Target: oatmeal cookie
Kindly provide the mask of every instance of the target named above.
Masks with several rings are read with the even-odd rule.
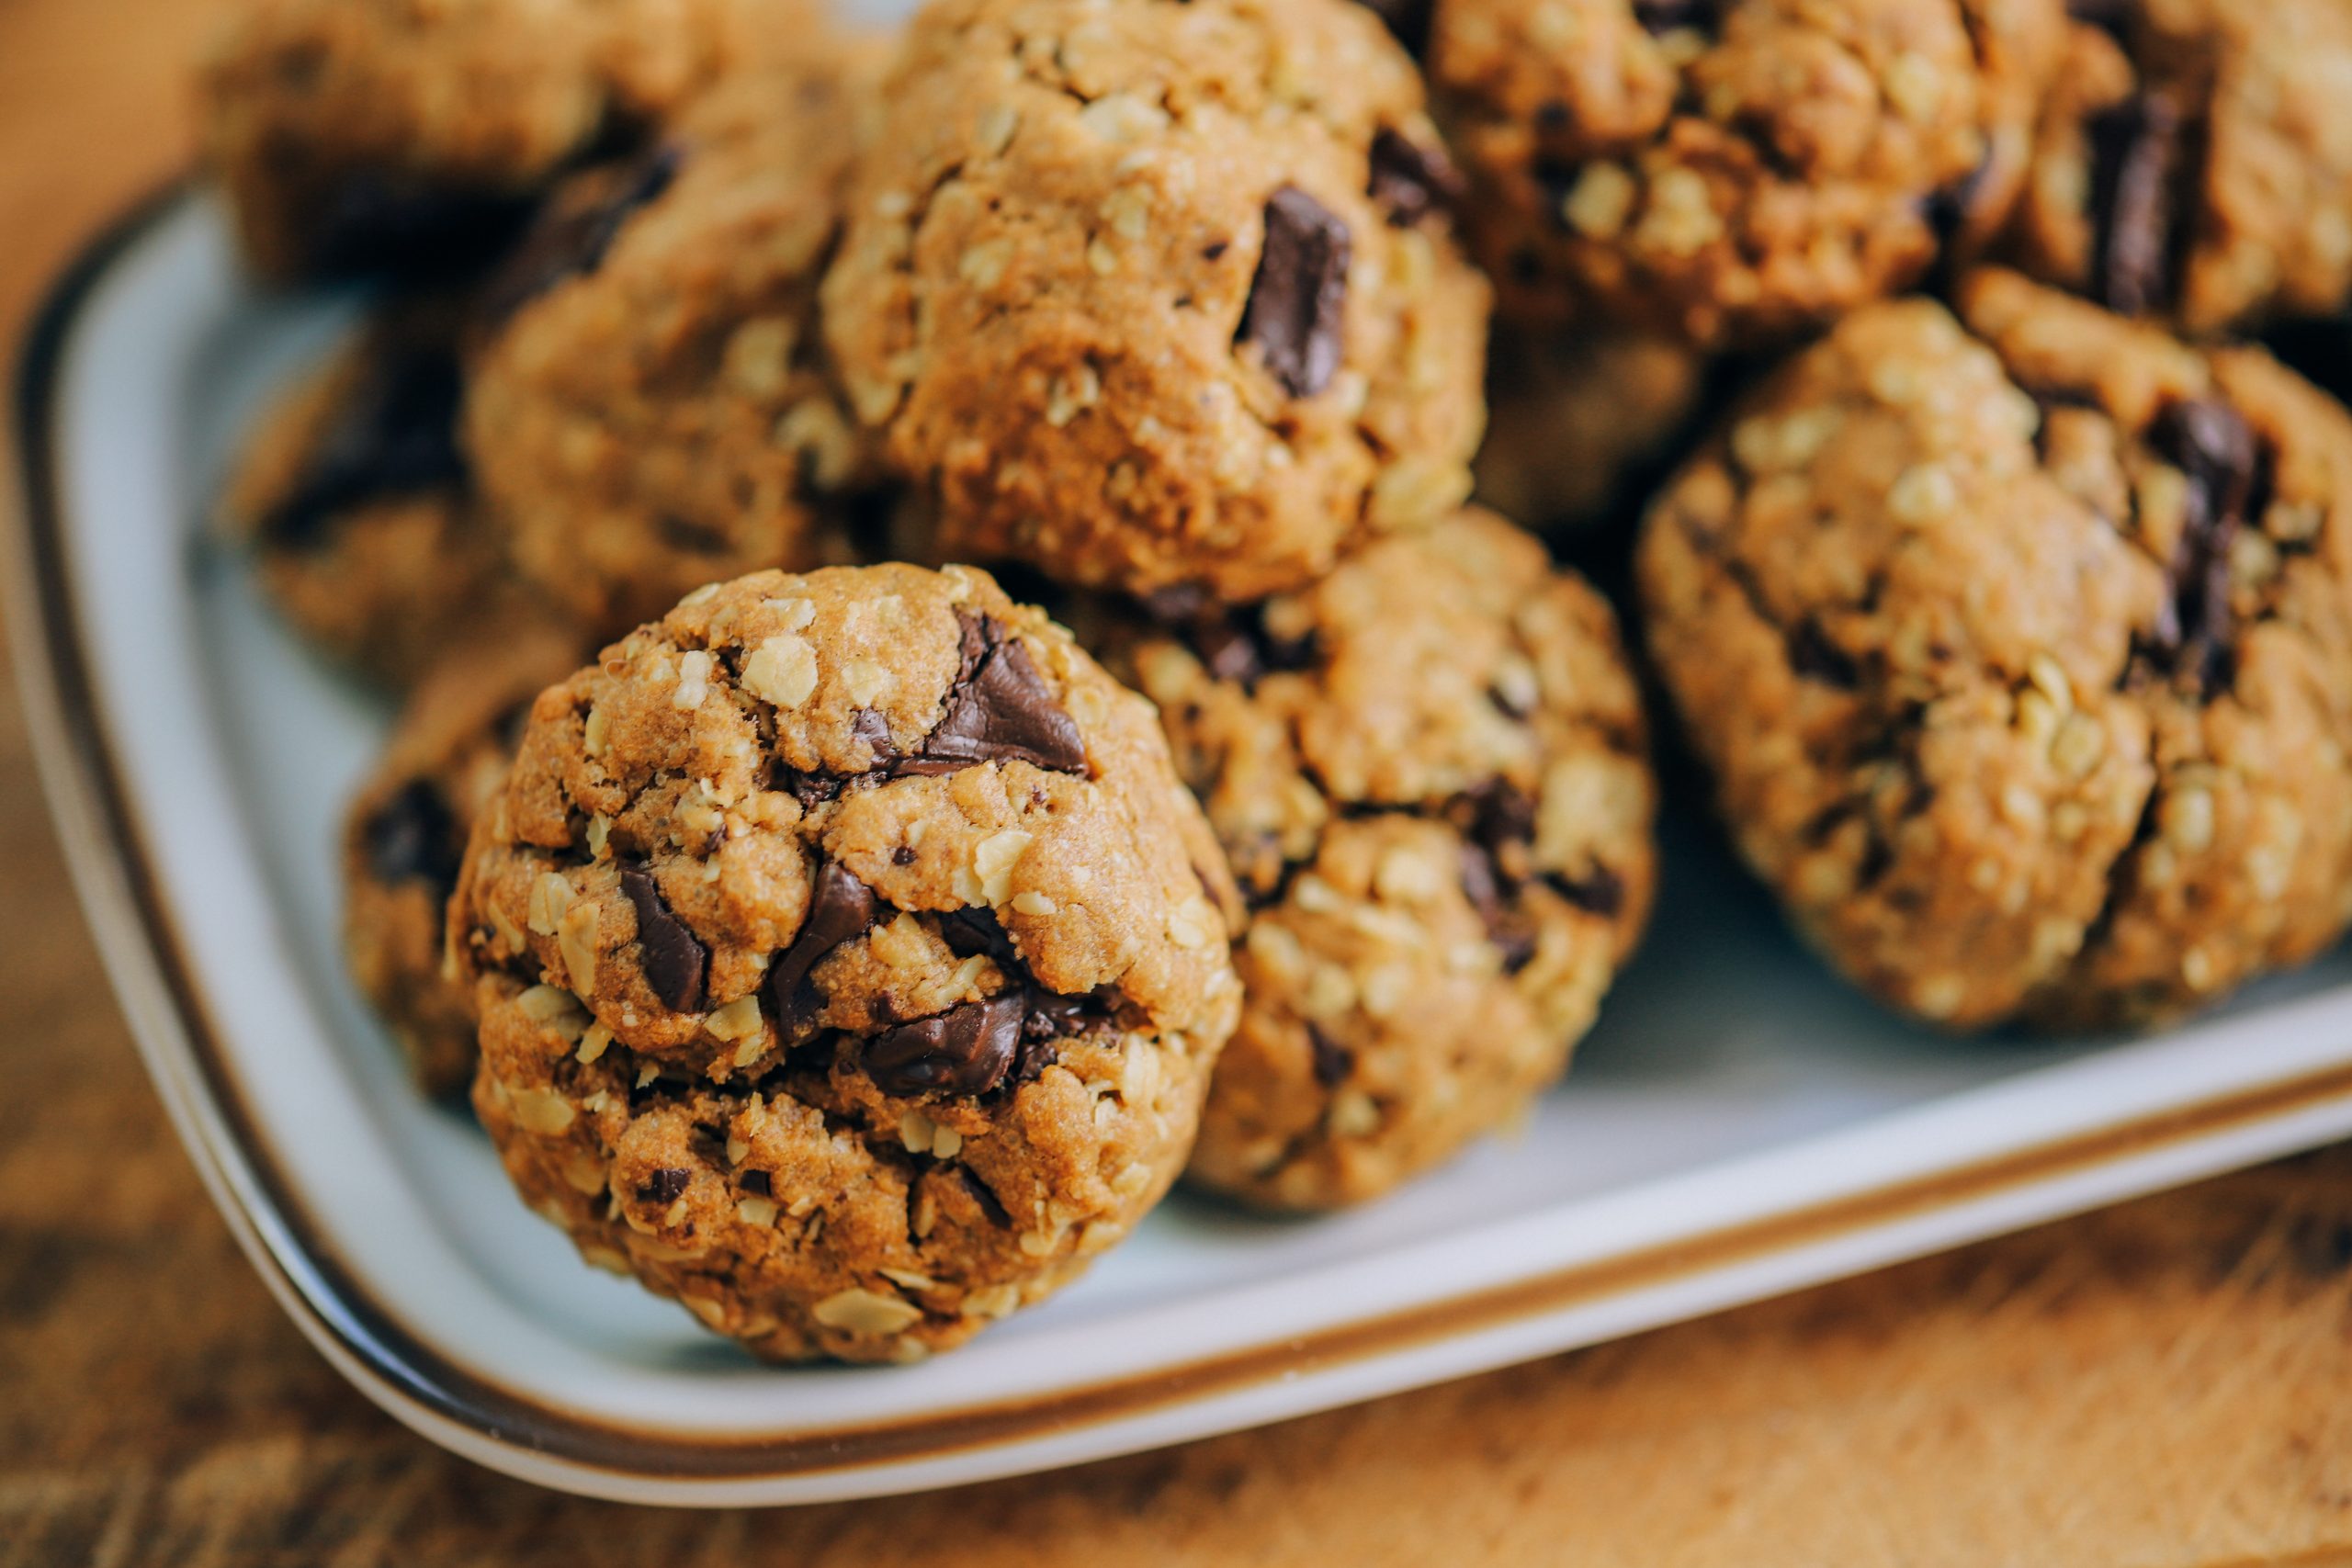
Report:
[[[1299,587],[1362,539],[1436,521],[1464,497],[1484,411],[1479,392],[1488,291],[1453,243],[1447,207],[1456,178],[1425,112],[1419,76],[1370,13],[1346,0],[937,0],[917,17],[888,90],[885,129],[855,180],[842,253],[826,281],[826,328],[859,414],[884,433],[891,462],[933,490],[943,548],[958,558],[1021,559],[1063,580],[1143,592],[1195,581],[1231,599]]]
[[[1829,959],[1892,1006],[1956,1029],[2018,1017],[2062,1027],[2156,1021],[2211,1000],[2260,971],[2308,959],[2343,929],[2352,874],[2352,419],[2258,349],[2198,349],[2003,271],[1963,279],[1958,318],[1918,299],[1859,311],[1772,378],[1661,497],[1647,521],[1638,560],[1648,640],[1741,851]]]
[[[2208,333],[2281,315],[2316,315],[2341,310],[2352,298],[2352,112],[2344,87],[2352,78],[2352,9],[2338,0],[2077,0],[2066,62],[2043,107],[2027,193],[2019,208],[2008,253],[2027,272],[2086,294],[2122,314],[2164,316],[2193,333]]]
[[[1565,535],[1617,518],[1633,502],[1629,491],[1644,475],[1655,473],[1682,434],[1695,423],[1709,385],[1709,358],[1670,336],[1634,333],[1530,333],[1504,327],[1491,342],[1487,387],[1489,427],[1474,466],[1478,501],[1547,534]]]
[[[831,387],[816,320],[816,287],[838,231],[840,188],[869,106],[876,51],[842,50],[798,69],[742,73],[684,110],[659,145],[639,159],[574,176],[485,289],[486,329],[466,396],[465,434],[481,481],[515,567],[590,624],[615,634],[660,614],[691,588],[763,568],[816,566],[824,514],[867,477],[866,439]]]
[[[771,56],[821,29],[802,0],[252,0],[216,41],[198,77],[199,118],[206,159],[225,187],[245,254],[257,272],[277,282],[351,272],[466,270],[493,253],[557,171],[593,152],[629,141],[735,62]]]
[[[1131,1228],[1172,1181],[1190,1149],[1209,1071],[1239,1005],[1218,906],[1230,886],[1147,705],[1114,683],[1055,626],[971,570],[888,566],[754,575],[702,590],[536,703],[507,789],[477,825],[451,912],[450,942],[481,1017],[475,1105],[526,1200],[569,1231],[588,1258],[629,1272],[764,1357],[905,1359],[956,1344],[990,1320],[1052,1292]]]
[[[396,688],[409,684],[468,626],[504,616],[525,597],[513,584],[482,514],[456,433],[462,382],[454,344],[464,306],[438,296],[396,302],[318,372],[299,383],[255,425],[217,506],[222,533],[252,550],[260,587],[292,626],[325,655]]]
[[[2023,173],[2034,106],[2063,37],[2059,0],[1439,0],[1429,58],[1440,107],[1478,188],[1470,217],[1474,246],[1497,279],[1506,316],[1647,327],[1706,344],[1800,333],[1921,277],[1946,244],[1972,249],[2005,217]]]
[[[474,820],[501,786],[532,701],[539,691],[571,673],[587,651],[577,630],[553,620],[499,621],[447,651],[410,694],[379,761],[346,810],[343,845],[345,953],[354,981],[401,1044],[420,1088],[435,1097],[457,1094],[472,1081],[476,1050],[469,998],[445,968],[445,914]]]
[[[1643,923],[1654,889],[1653,799],[1637,694],[1606,604],[1573,575],[1552,570],[1536,540],[1490,513],[1471,509],[1426,532],[1368,546],[1312,588],[1241,609],[1216,608],[1196,592],[1159,595],[1150,609],[1166,630],[1112,631],[1113,660],[1161,709],[1182,775],[1198,794],[1235,869],[1249,912],[1234,957],[1245,988],[1242,1020],[1217,1068],[1190,1177],[1264,1207],[1313,1210],[1368,1199],[1450,1157],[1471,1139],[1510,1121],[1562,1071]]]

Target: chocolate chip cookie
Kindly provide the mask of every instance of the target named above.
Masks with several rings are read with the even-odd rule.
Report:
[[[822,524],[867,477],[866,438],[831,388],[816,320],[817,282],[838,233],[841,186],[871,98],[876,51],[842,48],[794,68],[740,73],[684,110],[662,142],[641,156],[577,175],[556,193],[529,236],[485,288],[485,338],[467,395],[465,432],[484,490],[516,568],[591,624],[614,634],[659,615],[691,588],[762,568],[819,565]]]
[[[469,998],[445,966],[445,915],[473,822],[503,784],[530,705],[539,690],[571,674],[586,652],[580,634],[561,623],[526,617],[497,622],[447,650],[411,693],[378,763],[346,811],[343,847],[345,949],[352,978],[400,1043],[421,1088],[435,1097],[456,1094],[471,1083],[477,1053]]]
[[[1661,496],[1646,524],[1638,561],[1648,641],[1740,849],[1813,942],[1859,983],[1894,1007],[1953,1029],[2017,1018],[2063,1027],[2157,1021],[2211,1000],[2258,972],[2310,958],[2344,928],[2352,870],[2352,418],[2256,348],[2199,349],[2005,272],[1983,272],[1958,288],[1958,316],[1917,299],[1858,311],[1774,378]]]
[[[854,403],[900,471],[933,491],[943,548],[959,558],[1018,558],[1064,580],[1142,592],[1193,581],[1236,599],[1298,587],[1363,539],[1434,523],[1465,497],[1478,430],[1487,288],[1455,247],[1448,212],[1457,178],[1426,115],[1419,74],[1374,17],[1346,0],[940,0],[917,16],[887,94],[886,125],[856,180],[842,255],[826,282],[826,327]]]
[[[495,254],[558,170],[601,149],[629,142],[734,62],[775,55],[820,29],[797,0],[251,0],[212,47],[198,80],[199,118],[206,160],[224,186],[245,254],[256,272],[277,283],[341,273],[460,273]]]
[[[326,655],[398,688],[414,680],[466,626],[509,614],[519,598],[483,518],[456,431],[462,384],[455,344],[464,306],[453,297],[430,296],[397,302],[317,373],[300,383],[263,417],[242,453],[218,505],[223,532],[252,549],[259,585],[295,628]]]
[[[2352,10],[2336,0],[2274,0],[2254,6],[2225,0],[2076,0],[2066,60],[2043,108],[2030,176],[2010,250],[2022,267],[2127,314],[2161,315],[2201,333],[2279,315],[2328,313],[2352,300],[2352,112],[2346,112],[2345,83],[2352,78]]]
[[[1477,500],[1548,534],[1563,535],[1618,518],[1638,504],[1634,488],[1655,472],[1684,433],[1696,424],[1709,384],[1709,358],[1670,336],[1637,333],[1532,333],[1504,325],[1491,343],[1487,390],[1490,426],[1474,466]]]
[[[1193,592],[1159,595],[1149,609],[1162,629],[1110,633],[1114,664],[1159,705],[1184,775],[1230,856],[1249,913],[1235,955],[1245,995],[1241,1021],[1218,1066],[1190,1177],[1264,1207],[1314,1210],[1369,1199],[1450,1157],[1472,1138],[1510,1122],[1560,1073],[1642,926],[1654,888],[1653,797],[1637,695],[1607,604],[1571,574],[1552,570],[1537,541],[1490,513],[1471,509],[1425,532],[1374,543],[1308,590],[1231,610]]]
[[[481,1019],[476,1107],[521,1191],[597,1261],[633,1274],[764,1357],[899,1360],[946,1347],[1069,1280],[1156,1202],[1186,1158],[1209,1072],[1239,1005],[1218,903],[1231,896],[1226,873],[1146,704],[1115,684],[1049,620],[1008,600],[983,573],[896,566],[755,575],[704,589],[537,701],[508,786],[477,825],[452,908],[450,940]]]
[[[1705,344],[1780,337],[1807,329],[1921,277],[1947,245],[1971,249],[2004,218],[2022,176],[2035,102],[2062,41],[2060,0],[1438,0],[1430,54],[1431,78],[1455,144],[1478,186],[1470,220],[1476,248],[1496,279],[1507,316],[1646,327]]]

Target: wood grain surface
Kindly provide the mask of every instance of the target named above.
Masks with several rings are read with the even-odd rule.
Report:
[[[1375,1564],[1878,1565],[2352,1563],[2352,1149],[2338,1149],[1798,1297],[1438,1389],[1159,1454],[914,1499],[755,1514],[675,1515],[570,1500],[478,1471],[405,1433],[347,1389],[281,1317],[210,1210],[145,1082],[76,912],[39,800],[13,683],[0,688],[0,1565],[515,1563],[730,1568],[759,1564]],[[30,300],[79,237],[186,159],[184,70],[220,0],[0,0],[0,333],[13,344]]]

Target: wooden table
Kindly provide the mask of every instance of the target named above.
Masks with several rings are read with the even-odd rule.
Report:
[[[676,1515],[572,1501],[481,1472],[408,1435],[348,1390],[281,1317],[211,1211],[149,1090],[65,886],[33,778],[13,684],[0,685],[0,1564],[347,1564],[503,1562],[585,1565],[992,1563],[1568,1563],[1599,1565],[2352,1563],[2352,1149],[2342,1148],[1802,1296],[1442,1388],[1164,1453],[915,1499],[759,1514]],[[13,344],[29,301],[78,237],[186,159],[184,68],[220,0],[0,0],[0,338]]]

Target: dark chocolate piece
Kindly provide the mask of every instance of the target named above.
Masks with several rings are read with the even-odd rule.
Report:
[[[1017,989],[980,1001],[962,1004],[945,1012],[893,1029],[865,1043],[863,1061],[866,1073],[885,1094],[906,1096],[937,1093],[976,1097],[996,1087],[1012,1068],[1025,1015],[1025,997]]]
[[[440,790],[427,780],[412,780],[374,812],[361,827],[362,844],[370,873],[384,883],[421,881],[445,895],[456,886],[463,846],[456,819]]]
[[[2187,155],[2187,116],[2171,94],[2144,92],[2095,117],[2086,127],[2092,152],[2091,218],[2095,231],[2090,289],[2102,304],[2120,314],[2134,316],[2161,311],[2175,299],[2180,243],[2187,216],[2180,209],[2178,187]]]
[[[631,216],[666,192],[683,163],[683,150],[673,144],[662,144],[627,161],[583,173],[558,191],[510,255],[484,287],[478,308],[481,321],[494,330],[529,302],[571,277],[594,275]]]
[[[839,946],[868,931],[878,921],[882,906],[871,889],[841,864],[829,861],[818,870],[812,889],[810,905],[792,946],[775,958],[765,983],[779,1030],[788,1036],[813,1020],[823,1001],[808,976],[815,965]]]
[[[448,353],[396,347],[370,357],[361,377],[329,420],[293,489],[261,523],[260,536],[269,543],[300,549],[322,544],[338,513],[375,500],[422,494],[464,482],[468,469],[455,433],[462,389],[458,365]]]
[[[1275,192],[1265,206],[1263,246],[1236,342],[1258,346],[1266,368],[1291,397],[1311,397],[1328,386],[1340,366],[1351,236],[1344,223],[1304,191],[1287,185]]]
[[[1419,145],[1396,130],[1384,127],[1375,133],[1370,151],[1369,196],[1387,208],[1390,224],[1407,228],[1433,214],[1448,210],[1461,199],[1464,187],[1462,175],[1442,147]]]
[[[638,867],[623,867],[620,874],[621,887],[635,909],[642,965],[648,983],[665,1006],[675,1012],[701,1011],[706,1000],[706,982],[709,959],[708,948],[671,909],[651,873]]]

